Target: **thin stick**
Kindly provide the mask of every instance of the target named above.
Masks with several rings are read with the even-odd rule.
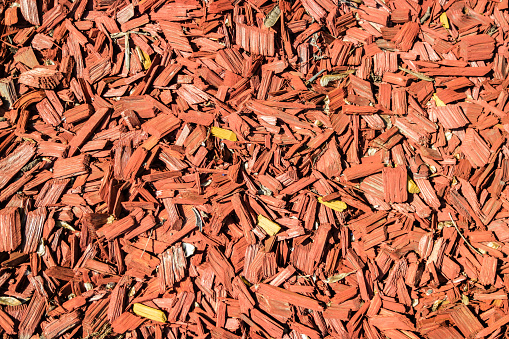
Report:
[[[17,51],[18,47],[5,41],[0,39],[0,43],[1,42],[12,48],[15,48]]]
[[[203,222],[201,218],[201,216],[198,210],[194,207],[192,209],[195,215],[196,220],[196,224],[199,228],[200,232],[202,232],[203,226]]]
[[[143,251],[140,257],[141,258],[142,258],[145,252],[150,240],[151,240],[151,236],[152,236],[153,229],[151,229],[150,233]]]
[[[413,71],[399,66],[398,69],[407,73],[413,75],[422,80],[433,82],[434,80],[434,79],[423,74],[422,73]]]
[[[128,32],[125,36],[125,64],[127,75],[129,74],[130,64],[130,50],[129,39],[129,35]]]
[[[452,216],[450,212],[448,213],[451,220],[458,233],[465,242],[471,249],[477,253],[477,254],[482,255],[477,249],[470,244],[460,231],[452,217]]]
[[[310,78],[307,82],[306,80],[306,84],[309,84],[315,81],[320,75],[326,71],[327,70],[323,69],[321,70]]]

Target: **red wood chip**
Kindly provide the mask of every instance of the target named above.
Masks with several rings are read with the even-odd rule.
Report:
[[[509,133],[509,0],[385,0],[236,1],[232,0],[102,0],[46,1],[24,0],[0,3],[0,189],[0,329],[6,338],[307,338],[505,338],[509,332],[509,150],[506,139]]]

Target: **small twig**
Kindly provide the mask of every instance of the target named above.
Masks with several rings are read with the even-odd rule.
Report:
[[[129,74],[130,64],[130,52],[129,37],[129,33],[127,33],[125,37],[125,65],[127,74]]]
[[[12,44],[0,39],[0,43],[1,42],[5,44],[10,47],[15,49],[18,50],[18,47]]]
[[[480,255],[483,255],[477,249],[470,244],[460,231],[458,227],[452,217],[451,213],[450,212],[448,213],[451,220],[458,233],[468,246],[475,252]]]
[[[326,69],[323,69],[321,70],[310,78],[307,82],[306,80],[306,85],[311,83],[315,81],[320,75],[326,71]]]
[[[413,75],[422,80],[432,82],[434,81],[434,79],[425,75],[421,73],[410,70],[399,66],[399,70],[403,71],[409,74]]]
[[[428,7],[426,12],[425,13],[420,19],[420,23],[423,24],[428,20],[431,15],[431,7]]]
[[[194,212],[196,220],[196,224],[198,227],[200,232],[204,231],[203,230],[203,222],[201,218],[201,216],[198,210],[194,207],[192,209],[193,213]]]
[[[140,257],[141,258],[142,258],[150,241],[151,239],[152,234],[153,230],[152,228],[150,232],[150,233],[143,251]]]
[[[146,32],[135,31],[131,30],[131,31],[115,33],[110,34],[110,37],[113,39],[117,39],[122,37],[127,36],[130,34],[148,35],[150,35],[150,33]]]

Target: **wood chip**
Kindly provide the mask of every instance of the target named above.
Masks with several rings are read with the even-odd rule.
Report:
[[[0,5],[2,18],[0,93],[0,305],[0,329],[8,337],[23,338],[315,338],[502,338],[509,329],[509,246],[509,150],[506,142],[509,131],[508,1],[355,1],[305,0],[258,1],[104,0],[47,1],[23,0]]]

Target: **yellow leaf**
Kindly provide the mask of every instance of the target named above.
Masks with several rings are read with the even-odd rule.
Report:
[[[151,64],[150,56],[138,46],[136,47],[136,51],[140,60],[140,61],[142,64],[144,69],[146,70],[150,68]]]
[[[408,192],[413,194],[417,194],[420,193],[420,190],[416,183],[409,177],[408,178]]]
[[[335,200],[327,202],[324,202],[321,196],[318,198],[318,202],[336,211],[340,212],[344,211],[347,207],[346,203],[343,202],[339,200]]]
[[[237,141],[237,137],[235,133],[233,131],[217,127],[211,127],[210,130],[212,135],[220,139],[224,139],[232,141]]]
[[[251,287],[253,285],[243,276],[239,276],[242,281],[247,287]]]
[[[461,300],[462,298],[462,303],[466,305],[469,305],[469,300],[468,296],[467,296],[463,294],[462,293],[462,297]]]
[[[274,222],[262,215],[258,215],[258,224],[268,235],[273,236],[278,233],[281,228],[278,224]]]
[[[438,97],[435,92],[433,95],[433,99],[435,100],[436,104],[438,107],[445,106],[447,105],[440,99]]]
[[[138,303],[133,304],[133,311],[136,315],[152,320],[159,322],[166,323],[167,319],[167,317],[163,311]]]
[[[0,305],[14,306],[18,306],[22,304],[23,303],[19,300],[13,297],[9,297],[1,296],[0,299]]]
[[[448,18],[445,12],[441,14],[439,19],[441,23],[444,28],[449,29],[450,27],[449,23]]]
[[[144,63],[143,65],[145,70],[148,70],[150,68],[151,64],[151,60],[149,55],[143,51],[144,59]]]

